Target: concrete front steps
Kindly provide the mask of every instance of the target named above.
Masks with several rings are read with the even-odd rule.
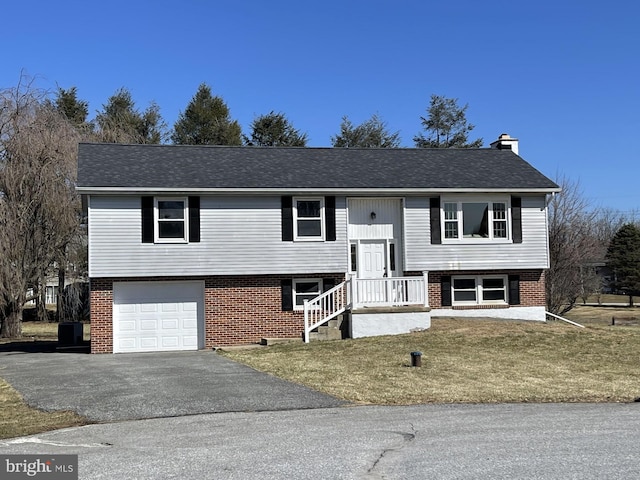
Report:
[[[309,339],[310,341],[333,340],[340,340],[349,337],[347,319],[342,315],[339,316],[320,326],[310,333]],[[261,339],[260,346],[268,346],[286,343],[297,342],[302,339],[296,338],[284,338],[266,337]]]
[[[333,340],[341,340],[347,336],[345,333],[346,322],[342,315],[330,320],[325,324],[320,326],[314,331],[310,332],[309,339],[310,341]]]

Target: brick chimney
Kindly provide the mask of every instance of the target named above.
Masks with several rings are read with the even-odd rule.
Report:
[[[517,154],[518,154],[518,138],[513,138],[508,134],[504,133],[499,136],[498,140],[494,141],[489,145],[493,148],[496,148],[502,150],[510,150]]]

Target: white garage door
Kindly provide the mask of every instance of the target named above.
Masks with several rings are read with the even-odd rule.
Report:
[[[113,353],[182,350],[196,350],[204,347],[204,306],[203,297],[204,287],[202,282],[115,282],[113,292]]]

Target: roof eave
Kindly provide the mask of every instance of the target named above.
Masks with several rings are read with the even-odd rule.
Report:
[[[557,193],[561,191],[560,187],[526,188],[401,188],[173,188],[151,187],[101,187],[79,186],[75,189],[82,194],[125,194],[129,195],[136,194],[165,194],[169,193],[192,194],[206,194],[217,195],[221,194],[238,195],[247,194],[260,195],[302,193],[309,194],[341,194],[352,195],[357,194],[376,195],[461,193],[520,193],[543,194]]]

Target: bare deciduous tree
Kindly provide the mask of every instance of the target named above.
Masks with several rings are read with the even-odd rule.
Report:
[[[585,267],[591,264],[602,255],[601,249],[593,231],[598,212],[589,208],[589,204],[583,195],[578,182],[574,182],[565,177],[556,180],[563,190],[559,193],[553,196],[549,204],[549,235],[550,267],[546,277],[546,286],[547,308],[551,313],[562,314],[568,311],[575,306],[576,301],[582,294],[585,282]]]
[[[46,99],[45,93],[36,89],[23,78],[17,87],[0,91],[0,337],[20,337],[22,313],[29,287],[39,283],[46,275],[47,269],[64,260],[67,246],[78,230],[78,198],[74,191],[76,170],[78,134],[71,124]]]

